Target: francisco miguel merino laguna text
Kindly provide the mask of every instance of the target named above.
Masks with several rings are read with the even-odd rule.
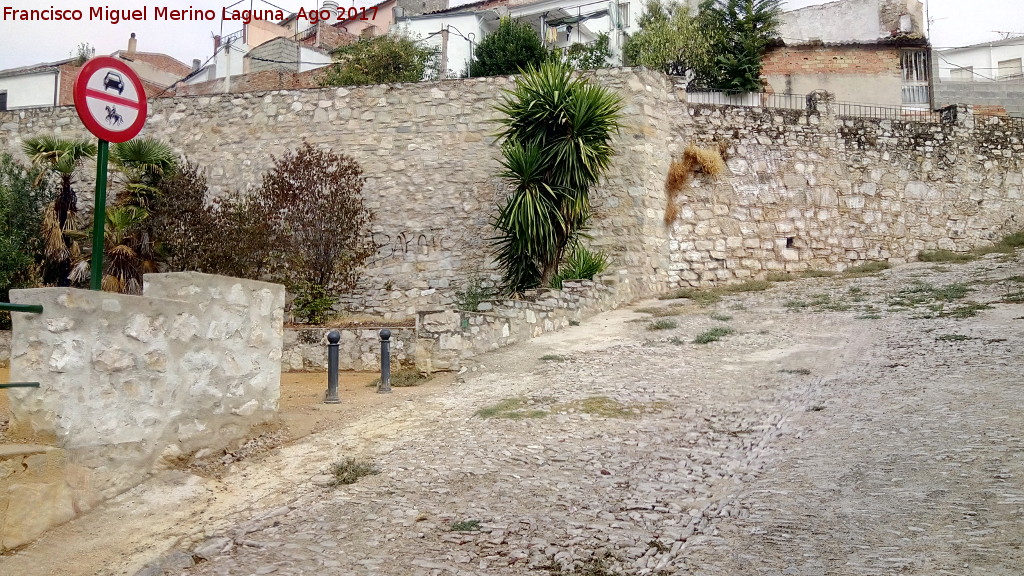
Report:
[[[114,24],[130,21],[210,21],[217,20],[217,10],[189,8],[185,9],[174,9],[158,6],[146,6],[136,9],[114,9],[104,6],[93,6],[86,10],[76,9],[63,9],[52,6],[45,9],[18,9],[8,6],[3,6],[3,20],[26,21],[104,21]],[[284,10],[235,10],[221,7],[220,18],[226,21],[239,21],[245,24],[258,20],[282,21],[287,17]],[[312,23],[336,19],[340,21],[352,18],[351,10],[340,10],[336,13],[323,9],[302,9],[295,14],[296,18],[308,20]],[[364,8],[359,19],[364,20],[375,18],[376,7],[371,18],[366,17],[366,9]]]

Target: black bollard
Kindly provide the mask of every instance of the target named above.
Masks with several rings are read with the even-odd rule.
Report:
[[[383,329],[380,331],[381,353],[381,370],[380,383],[378,387],[378,393],[391,393],[390,368],[390,343],[391,331],[388,329]]]
[[[338,387],[339,369],[339,344],[341,336],[337,330],[333,330],[327,335],[328,343],[328,388],[326,392],[324,404],[335,404],[340,403]]]

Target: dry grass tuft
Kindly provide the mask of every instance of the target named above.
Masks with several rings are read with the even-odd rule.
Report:
[[[695,172],[703,172],[715,178],[726,171],[725,155],[728,145],[725,141],[719,141],[715,148],[700,148],[692,144],[687,146],[681,158],[672,160],[665,182],[665,190],[667,197],[667,202],[665,214],[665,224],[670,225],[677,219],[679,210],[676,201],[679,193],[685,189]]]

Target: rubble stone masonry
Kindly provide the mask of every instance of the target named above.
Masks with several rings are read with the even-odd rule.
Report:
[[[922,249],[965,250],[1020,229],[1024,223],[1022,130],[1005,119],[976,120],[965,108],[951,124],[840,118],[831,113],[690,105],[665,76],[642,69],[617,68],[596,72],[596,81],[618,92],[624,100],[623,126],[614,143],[617,155],[605,182],[593,192],[595,215],[589,243],[608,252],[625,298],[659,292],[681,284],[705,284],[762,276],[769,270],[839,269],[870,259],[910,260]],[[403,320],[454,302],[456,292],[472,274],[495,277],[490,254],[491,218],[509,187],[500,179],[494,105],[512,82],[508,76],[423,83],[153,99],[144,135],[164,139],[188,159],[206,167],[212,195],[256,186],[272,161],[306,141],[354,156],[366,173],[365,197],[376,218],[372,236],[379,246],[357,291],[346,302],[350,307]],[[680,216],[666,227],[664,184],[670,161],[690,143],[707,146],[726,140],[729,172],[715,179],[698,174],[678,198]],[[0,148],[20,156],[21,141],[36,134],[87,135],[72,108],[0,112]],[[91,188],[85,168],[77,184],[80,194]]]

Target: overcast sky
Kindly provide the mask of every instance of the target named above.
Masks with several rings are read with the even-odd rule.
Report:
[[[0,20],[0,70],[68,58],[80,43],[88,43],[97,49],[97,54],[108,54],[119,49],[126,49],[129,36],[134,31],[138,39],[138,51],[165,52],[189,65],[195,57],[205,62],[212,54],[212,35],[221,33],[228,34],[241,28],[241,22],[220,22],[220,8],[231,3],[199,0],[50,0],[44,3],[36,0],[1,0],[0,7],[9,6],[18,9],[58,8],[83,10],[88,15],[89,8],[102,6],[125,9],[149,6],[149,20],[142,22],[123,22],[115,25],[107,22],[28,22]],[[935,47],[952,47],[1000,39],[996,31],[1024,33],[1024,13],[1018,0],[928,0],[931,20],[931,41]],[[217,21],[195,22],[158,22],[153,19],[153,11],[156,6],[183,9],[191,7],[216,10]],[[323,0],[274,0],[273,4],[290,11],[297,11],[300,7],[313,8]],[[786,0],[787,9],[825,3],[821,0]],[[256,9],[272,7],[259,0],[242,0],[236,8],[249,8],[250,1]],[[355,0],[357,6],[377,3],[367,0]],[[353,0],[338,0],[341,6],[351,6]],[[642,0],[632,0],[639,5]]]

